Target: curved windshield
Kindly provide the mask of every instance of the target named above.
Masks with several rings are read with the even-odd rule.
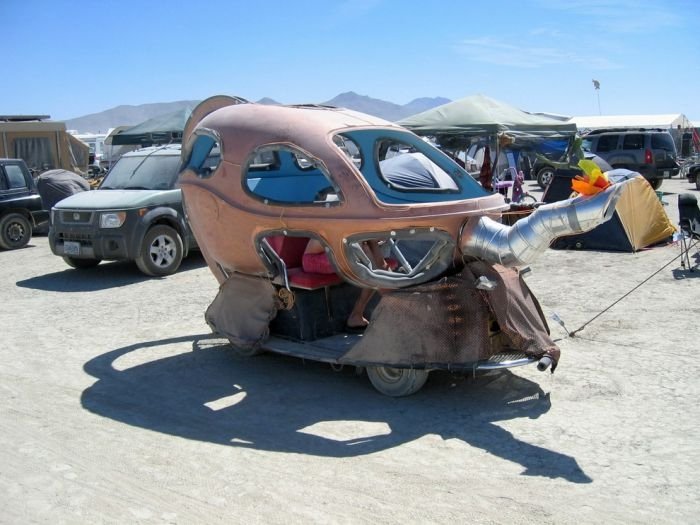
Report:
[[[180,162],[180,155],[156,155],[152,154],[145,156],[122,156],[105,178],[99,189],[128,189],[151,190],[163,190],[172,189],[177,179]]]
[[[489,195],[467,172],[447,156],[430,144],[409,132],[391,129],[364,129],[343,132],[334,137],[334,142],[353,162],[370,185],[380,201],[390,204],[430,202],[444,202],[481,197]]]

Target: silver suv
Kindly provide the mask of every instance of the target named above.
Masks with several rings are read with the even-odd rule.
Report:
[[[668,178],[678,174],[680,169],[678,164],[676,147],[672,136],[666,131],[640,129],[636,130],[626,129],[615,129],[613,130],[594,130],[583,138],[583,148],[603,158],[614,168],[624,168],[638,172],[646,178],[655,190],[661,186],[664,178]]]
[[[57,203],[51,210],[52,218],[49,234],[50,248],[55,255],[62,256],[68,265],[79,269],[94,267],[103,260],[134,260],[141,272],[151,276],[165,276],[176,272],[187,253],[197,246],[184,214],[181,191],[176,185],[180,161],[181,145],[175,145],[145,148],[123,155],[107,175],[98,189],[73,195]],[[204,162],[205,167],[218,163],[219,151],[217,147]]]

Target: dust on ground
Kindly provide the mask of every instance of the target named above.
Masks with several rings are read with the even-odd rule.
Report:
[[[474,377],[434,373],[419,394],[399,400],[383,397],[349,367],[337,372],[324,365],[269,354],[247,359],[233,357],[224,341],[211,337],[202,315],[217,290],[216,282],[198,255],[188,258],[179,274],[161,279],[146,278],[130,263],[106,263],[87,271],[72,270],[50,252],[46,237],[38,236],[24,249],[1,253],[0,440],[1,523],[557,523],[690,523],[700,513],[700,392],[697,358],[700,311],[700,273],[681,269],[677,244],[631,253],[548,250],[532,268],[528,281],[548,316],[556,311],[570,332],[579,328],[646,279],[645,283],[570,339],[559,325],[550,324],[563,352],[560,365],[554,376],[529,367]],[[676,194],[695,191],[686,181],[666,180],[662,188],[670,217],[677,224]]]

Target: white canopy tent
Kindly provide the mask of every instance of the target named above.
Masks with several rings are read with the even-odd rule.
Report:
[[[578,130],[586,130],[612,128],[657,128],[667,130],[680,128],[684,130],[693,126],[690,120],[682,113],[675,114],[628,115],[581,116],[572,117],[567,121],[570,123],[575,123]]]

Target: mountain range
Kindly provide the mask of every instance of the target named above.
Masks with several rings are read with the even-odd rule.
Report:
[[[68,130],[76,130],[80,133],[106,133],[110,128],[135,125],[152,118],[187,108],[193,109],[200,101],[196,100],[185,100],[172,102],[144,104],[136,106],[128,105],[121,105],[101,112],[70,119],[65,121]],[[450,99],[442,97],[428,97],[418,98],[404,105],[397,104],[363,95],[351,91],[340,94],[320,104],[347,108],[379,117],[391,121],[395,121],[450,102]],[[274,100],[266,97],[256,101],[263,104],[280,104]]]

